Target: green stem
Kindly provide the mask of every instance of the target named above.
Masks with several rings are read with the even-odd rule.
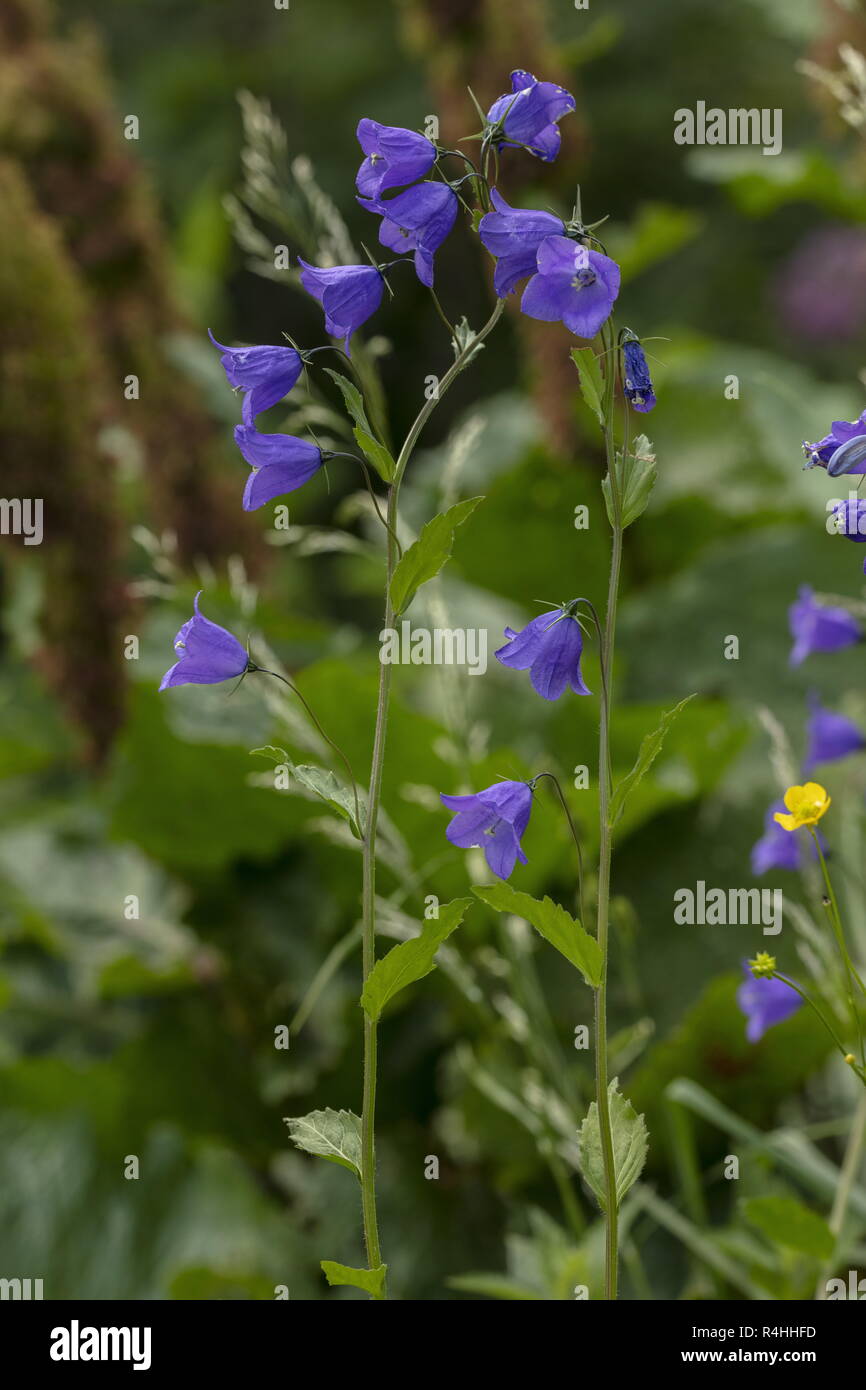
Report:
[[[855,1000],[854,987],[855,978],[862,991],[864,986],[850,958],[845,939],[838,903],[817,832],[814,826],[809,826],[819,860],[830,906],[829,917],[846,976],[849,1006],[851,1011],[854,1031],[859,1043],[861,1068],[866,1070],[866,1055],[859,1009]]]
[[[623,532],[612,420],[615,373],[614,360],[609,357],[607,362],[604,438],[613,514],[611,559],[606,614],[601,644],[602,688],[600,704],[599,757],[599,800],[600,844],[597,907],[597,938],[601,953],[601,979],[595,995],[596,1073],[596,1095],[606,1191],[605,1227],[605,1298],[616,1300],[618,1276],[618,1218],[615,1163],[609,1104],[607,1014],[608,939],[612,836],[609,814],[612,785],[610,759],[610,729],[612,694],[612,669],[623,543]]]
[[[365,985],[376,961],[376,837],[382,785],[391,684],[391,663],[380,662],[375,726],[367,811],[363,843],[362,916],[362,972]],[[504,300],[498,300],[496,307],[485,325],[467,344],[441,379],[437,395],[425,402],[408,432],[396,461],[394,481],[389,488],[387,506],[387,553],[384,628],[392,628],[396,617],[391,596],[391,586],[397,555],[398,512],[400,487],[416,443],[429,417],[451,384],[467,364],[476,348],[490,332],[503,312]],[[378,1042],[377,1024],[365,1015],[364,1028],[362,1115],[361,1132],[361,1195],[363,1224],[368,1267],[375,1270],[382,1262],[378,1226],[375,1175],[375,1118]]]

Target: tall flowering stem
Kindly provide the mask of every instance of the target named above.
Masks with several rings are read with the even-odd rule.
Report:
[[[391,688],[391,663],[382,661],[380,665],[376,716],[368,799],[368,807],[363,843],[362,934],[362,972],[365,985],[376,963],[376,845]],[[440,380],[437,394],[426,401],[409,430],[396,461],[395,476],[387,494],[387,549],[384,622],[386,630],[394,627],[395,613],[392,598],[392,581],[396,564],[400,490],[407,467],[423,429],[438,403],[495,326],[503,312],[504,302],[500,298],[487,322],[459,351],[453,364]],[[378,1225],[375,1176],[375,1116],[377,1076],[378,1024],[365,1014],[361,1132],[361,1187],[364,1234],[369,1268],[374,1271],[382,1264]]]

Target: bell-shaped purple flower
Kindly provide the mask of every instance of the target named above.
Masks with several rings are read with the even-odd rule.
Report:
[[[445,832],[450,842],[459,848],[483,847],[489,868],[501,879],[509,879],[517,861],[524,864],[528,861],[519,842],[529,823],[532,800],[532,789],[528,783],[516,781],[502,781],[476,794],[460,796],[439,795],[443,804],[456,813]]]
[[[179,659],[164,675],[159,690],[190,683],[199,684],[215,684],[241,675],[251,667],[247,651],[233,635],[201,614],[199,610],[200,590],[194,601],[194,614],[178,631],[173,644]]]
[[[338,266],[327,268],[314,267],[299,258],[303,269],[301,279],[304,289],[320,302],[324,310],[326,331],[333,337],[342,338],[347,352],[352,334],[379,308],[384,288],[384,280],[380,271],[375,266],[363,265]]]
[[[389,199],[359,197],[358,201],[371,212],[382,217],[379,233],[380,244],[400,254],[414,252],[415,267],[419,280],[430,288],[433,283],[433,256],[452,229],[458,208],[457,194],[447,184],[427,181],[418,184]]]
[[[747,1019],[746,1034],[748,1042],[757,1043],[769,1028],[785,1020],[797,1011],[803,1001],[798,993],[782,980],[774,977],[755,978],[747,964],[743,964],[746,977],[737,994],[738,1006]]]
[[[362,118],[357,128],[357,137],[365,157],[356,176],[356,187],[361,195],[378,198],[384,191],[411,183],[425,176],[430,170],[436,158],[436,147],[423,135],[404,128],[385,126],[369,118]]]
[[[633,409],[641,413],[649,413],[657,403],[644,351],[638,338],[632,335],[623,339],[621,350],[622,354],[622,381],[624,393]]]
[[[531,74],[523,70],[515,70],[511,75],[511,92],[497,99],[488,111],[487,120],[493,131],[493,138],[500,150],[508,145],[522,146],[546,163],[554,160],[559,150],[561,138],[557,123],[564,115],[575,109],[575,98],[558,84],[538,80]]]
[[[794,643],[789,659],[792,666],[800,665],[812,652],[832,652],[860,642],[862,635],[861,627],[854,617],[842,607],[819,604],[814,597],[814,592],[810,586],[802,586],[799,591],[798,598],[789,608],[789,624]]]
[[[838,504],[833,511],[833,515],[838,533],[857,543],[866,543],[866,499],[852,497],[847,500]]]
[[[810,698],[811,711],[807,723],[808,746],[803,766],[804,773],[809,773],[818,765],[844,758],[863,749],[866,744],[866,739],[856,724],[845,716],[834,712],[822,706],[818,697],[813,694]]]
[[[235,440],[244,458],[253,470],[248,478],[243,499],[243,510],[249,511],[255,510],[275,498],[297,490],[314,475],[323,463],[322,451],[316,446],[300,438],[283,434],[263,434],[246,425],[238,425],[234,432]]]
[[[478,229],[483,245],[497,260],[494,278],[494,289],[501,299],[513,291],[518,281],[534,274],[537,269],[537,254],[541,241],[550,236],[564,236],[566,227],[561,219],[546,211],[512,208],[494,187],[491,191],[491,200],[495,210],[482,217]]]
[[[295,349],[288,347],[264,345],[241,348],[230,348],[218,342],[209,330],[210,341],[222,352],[221,362],[230,385],[245,391],[242,413],[244,424],[252,426],[257,415],[279,402],[292,390],[297,381],[303,366],[301,355]]]
[[[562,608],[544,613],[533,619],[519,632],[509,627],[504,630],[509,642],[494,653],[500,663],[517,670],[529,670],[531,683],[538,694],[549,701],[559,699],[568,686],[578,695],[591,695],[583,681],[580,668],[583,640],[580,624],[570,611],[570,604]]]
[[[855,422],[834,421],[828,434],[814,444],[804,441],[803,448],[806,458],[805,468],[824,467],[832,477],[847,474],[858,474],[866,472],[866,409]]]
[[[785,830],[775,820],[776,813],[783,813],[786,809],[783,800],[779,799],[773,803],[765,817],[763,835],[754,845],[751,852],[751,866],[754,876],[760,876],[772,870],[779,869],[796,871],[800,864],[800,849],[797,836]]]
[[[541,242],[537,255],[537,271],[524,290],[520,310],[531,317],[545,321],[562,320],[572,333],[588,339],[594,337],[609,315],[619,291],[620,281],[620,267],[608,257],[564,236],[550,236]]]

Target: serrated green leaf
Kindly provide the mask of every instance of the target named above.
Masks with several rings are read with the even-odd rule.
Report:
[[[353,432],[355,438],[365,457],[385,482],[390,482],[394,479],[396,471],[396,463],[387,448],[379,441],[364,427],[356,425]]]
[[[759,1228],[768,1239],[785,1247],[822,1260],[829,1259],[833,1254],[835,1243],[833,1235],[823,1217],[805,1206],[797,1199],[786,1197],[756,1197],[743,1200],[742,1209],[747,1220]]]
[[[326,366],[325,371],[337,385],[342,395],[345,404],[354,422],[369,433],[370,425],[365,409],[363,398],[360,391],[350,380],[340,373]]]
[[[526,920],[573,965],[581,972],[587,984],[596,989],[601,979],[602,956],[597,941],[563,908],[548,897],[538,900],[511,887],[507,882],[486,885],[473,885],[473,892],[497,911],[512,913]]]
[[[372,1270],[353,1268],[333,1261],[321,1260],[321,1267],[330,1286],[350,1286],[359,1288],[372,1295],[374,1299],[381,1300],[384,1296],[384,1285],[388,1267],[383,1264]]]
[[[623,528],[627,527],[641,515],[648,505],[649,497],[656,480],[657,472],[655,459],[649,439],[641,434],[635,441],[631,452],[624,457],[618,455],[617,468],[620,488],[621,520]],[[615,522],[609,476],[605,476],[602,485],[608,517],[612,526]]]
[[[645,775],[660,752],[668,730],[680,712],[696,696],[692,694],[664,714],[658,727],[642,740],[636,761],[630,772],[620,781],[612,796],[609,809],[608,822],[611,828],[615,825],[621,816],[628,797]]]
[[[273,745],[251,750],[251,754],[269,757],[279,766],[285,766],[290,776],[300,787],[325,802],[341,816],[348,821],[354,836],[362,839],[362,827],[357,824],[355,797],[351,790],[342,784],[333,772],[311,765],[294,765],[284,750]]]
[[[578,370],[581,390],[586,403],[594,412],[603,430],[605,425],[605,417],[603,403],[604,385],[599,358],[591,347],[571,350],[571,356]]]
[[[361,1004],[370,1019],[377,1020],[388,1003],[401,990],[432,972],[435,967],[434,957],[440,946],[460,924],[473,899],[462,897],[440,907],[438,918],[425,921],[419,935],[394,947],[378,961],[366,980],[361,997]]]
[[[613,1078],[608,1087],[608,1098],[613,1146],[617,1207],[640,1174],[646,1160],[648,1145],[648,1134],[643,1115],[638,1115],[630,1101],[621,1094],[618,1088],[618,1078]],[[607,1191],[597,1103],[593,1101],[578,1133],[580,1171],[595,1195],[603,1211],[607,1210]]]
[[[404,553],[397,565],[391,581],[391,598],[395,616],[399,616],[409,604],[420,586],[437,575],[451,555],[456,530],[468,517],[483,498],[478,496],[458,503],[435,517],[424,526],[418,538]]]
[[[311,1112],[303,1117],[286,1117],[285,1121],[288,1126],[291,1140],[301,1150],[344,1166],[360,1177],[361,1171],[361,1119],[351,1111],[327,1109]]]

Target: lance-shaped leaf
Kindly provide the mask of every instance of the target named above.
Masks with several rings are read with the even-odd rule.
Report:
[[[581,972],[587,984],[596,989],[601,979],[602,956],[597,941],[562,907],[548,897],[538,900],[513,888],[506,882],[487,885],[473,885],[473,892],[498,911],[511,913],[526,920],[575,967]]]
[[[424,526],[418,538],[404,553],[397,565],[391,581],[391,599],[395,614],[399,616],[409,604],[420,586],[437,575],[451,555],[456,530],[474,510],[483,497],[478,496],[458,503],[435,517]]]
[[[619,480],[621,519],[623,529],[633,523],[646,509],[657,474],[656,463],[651,443],[646,435],[641,435],[635,440],[632,450],[624,457],[617,455],[617,476]],[[609,522],[614,526],[615,518],[609,476],[605,476],[602,485]]]
[[[329,1108],[311,1112],[301,1117],[286,1117],[290,1138],[299,1149],[345,1167],[361,1177],[361,1119],[352,1112],[344,1110],[336,1111]]]
[[[643,1115],[638,1115],[630,1101],[621,1094],[618,1088],[618,1078],[614,1078],[608,1086],[608,1099],[613,1147],[617,1207],[640,1174],[647,1156],[648,1134]],[[602,1210],[607,1211],[607,1188],[597,1103],[593,1100],[579,1131],[579,1165],[582,1174],[598,1200]]]
[[[271,758],[280,767],[285,767],[289,775],[302,790],[330,805],[338,814],[348,821],[355,837],[362,838],[362,827],[357,824],[355,798],[351,789],[344,786],[333,772],[311,765],[294,765],[284,750],[273,746],[265,746],[251,750],[252,754]]]
[[[363,1290],[371,1295],[374,1299],[381,1300],[384,1296],[384,1285],[388,1267],[383,1264],[371,1270],[349,1267],[334,1261],[321,1260],[321,1267],[330,1286],[352,1286]]]
[[[571,350],[571,356],[578,370],[581,390],[586,404],[593,410],[603,430],[605,423],[603,400],[604,385],[599,358],[591,347]]]
[[[386,483],[392,481],[395,475],[396,467],[394,460],[387,448],[376,438],[367,416],[362,395],[355,385],[343,375],[329,368],[324,369],[336,383],[354,423],[354,437],[365,456]]]
[[[617,785],[610,802],[608,821],[611,828],[616,824],[622,814],[627,798],[645,775],[660,752],[668,730],[678,715],[689,701],[695,698],[694,694],[687,697],[675,707],[663,715],[659,726],[642,740],[636,761],[632,769]]]
[[[435,967],[434,957],[440,946],[460,924],[473,899],[461,898],[439,907],[439,918],[425,921],[419,935],[394,947],[378,961],[366,980],[361,997],[361,1004],[370,1019],[376,1021],[388,1003],[402,989],[429,974]]]

